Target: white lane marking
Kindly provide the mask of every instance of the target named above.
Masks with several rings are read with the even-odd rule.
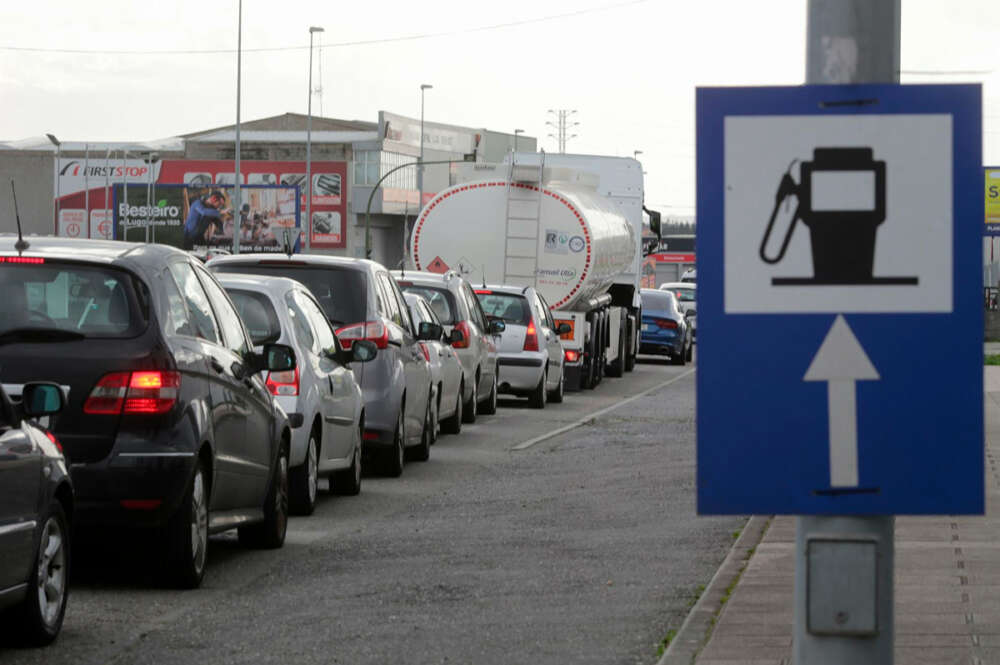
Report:
[[[608,412],[612,411],[680,380],[694,373],[695,369],[693,368],[679,375],[645,390],[631,397],[590,414],[574,422],[523,442],[514,446],[511,450],[518,451],[527,449],[541,442],[567,432],[591,421]]]

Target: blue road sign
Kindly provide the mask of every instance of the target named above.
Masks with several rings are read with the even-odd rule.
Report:
[[[698,510],[700,514],[980,514],[984,511],[983,328],[981,269],[983,209],[981,143],[981,90],[979,85],[859,85],[768,88],[701,88],[697,92],[698,411]]]

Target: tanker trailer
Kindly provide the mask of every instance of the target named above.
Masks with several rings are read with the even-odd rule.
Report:
[[[473,284],[492,282],[535,287],[551,307],[556,323],[567,323],[572,330],[561,337],[565,352],[565,386],[593,388],[606,372],[614,377],[632,369],[638,347],[640,238],[642,219],[642,168],[634,159],[577,155],[518,154],[503,164],[469,163],[453,168],[454,185],[439,193],[421,210],[410,239],[410,257],[416,270],[457,271]]]

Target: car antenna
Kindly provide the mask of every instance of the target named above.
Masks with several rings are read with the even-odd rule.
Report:
[[[287,254],[288,258],[292,258],[293,250],[290,240],[290,235],[288,229],[283,230],[283,241],[285,253]]]
[[[486,289],[487,285],[487,281],[485,265],[482,266],[483,279],[483,283],[482,288]]]
[[[15,248],[20,254],[29,248],[29,243],[23,240],[21,224],[19,216],[18,207],[16,199],[16,191],[13,177],[10,182],[12,191],[18,235],[18,240],[15,244]]]
[[[404,255],[404,257],[399,263],[400,268],[401,272],[401,278],[405,279],[405,268],[406,258]]]

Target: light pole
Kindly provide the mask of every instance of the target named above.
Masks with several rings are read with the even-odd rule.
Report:
[[[522,129],[515,129],[514,132],[514,152],[516,153],[518,150],[518,136],[519,134],[524,132],[524,130]]]
[[[242,207],[241,194],[241,188],[240,151],[241,147],[240,136],[241,84],[241,51],[242,29],[242,0],[238,2],[238,37],[237,60],[237,84],[236,107],[235,144],[235,169],[234,197],[233,254],[239,254],[240,226],[240,211]]]
[[[60,207],[60,178],[59,167],[61,152],[61,143],[53,134],[49,133],[45,135],[56,148],[55,189],[56,187],[56,206],[55,210],[56,214],[56,227],[55,231],[58,236],[58,230]]]
[[[312,87],[313,55],[313,46],[314,34],[325,32],[323,27],[310,26],[309,30],[310,40],[309,56],[308,97],[307,124],[306,159],[307,178],[306,191],[306,224],[304,244],[305,251],[309,251],[312,224],[311,219],[312,186],[311,163],[311,110],[313,91]]]
[[[419,197],[417,209],[418,213],[422,209],[424,165],[423,167],[424,131],[424,94],[427,89],[431,89],[434,87],[429,84],[420,84],[421,96],[421,109],[420,132],[420,150],[418,160],[418,185]]]

